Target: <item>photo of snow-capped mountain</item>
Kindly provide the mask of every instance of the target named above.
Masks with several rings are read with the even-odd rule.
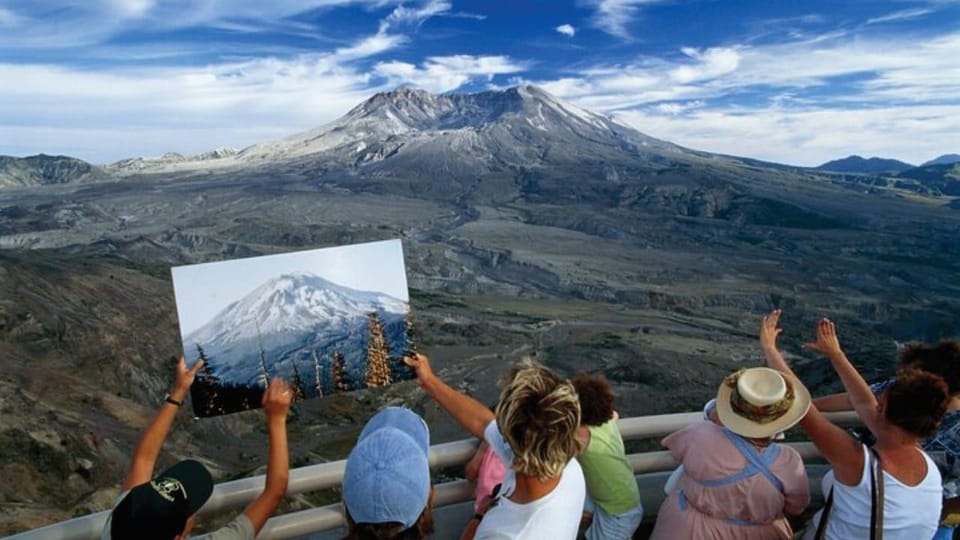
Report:
[[[402,356],[411,350],[408,300],[401,244],[398,240],[179,267],[172,269],[185,356],[190,364],[201,358],[206,362],[191,390],[196,417],[206,417],[259,407],[261,392],[270,378],[280,376],[291,382],[300,399],[315,398],[333,393],[385,386],[412,377],[412,372],[402,364]]]

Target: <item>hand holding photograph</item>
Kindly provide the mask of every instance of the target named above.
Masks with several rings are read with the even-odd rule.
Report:
[[[401,360],[413,347],[409,317],[409,301],[401,241],[393,240],[171,268],[184,353],[190,365],[202,358],[205,363],[190,391],[196,417],[208,417],[259,408],[261,394],[272,377],[282,377],[289,381],[297,399],[312,399],[335,393],[386,386],[414,376]]]

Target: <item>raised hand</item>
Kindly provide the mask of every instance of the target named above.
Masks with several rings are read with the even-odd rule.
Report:
[[[832,357],[843,354],[838,339],[835,324],[828,319],[824,318],[817,323],[816,332],[816,341],[811,343],[804,344],[804,349],[816,352],[828,357]]]
[[[762,319],[760,327],[760,341],[761,347],[765,350],[776,350],[776,340],[782,329],[778,327],[779,320],[782,312],[780,309],[776,309]]]
[[[198,359],[192,368],[187,369],[185,358],[181,355],[176,368],[176,377],[174,391],[180,393],[186,393],[194,381],[196,375],[203,365],[203,360]]]
[[[289,410],[293,396],[290,386],[282,378],[274,378],[270,382],[266,390],[263,395],[262,402],[263,407],[268,417],[278,417],[285,418]]]
[[[417,381],[420,386],[424,386],[428,381],[435,377],[435,375],[430,365],[428,357],[420,353],[416,353],[412,356],[404,357],[403,362],[415,371],[417,377]]]

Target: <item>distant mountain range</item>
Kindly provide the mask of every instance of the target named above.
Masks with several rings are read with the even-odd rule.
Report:
[[[845,158],[830,161],[816,167],[813,169],[823,171],[836,172],[875,174],[880,173],[897,173],[911,169],[918,166],[894,159],[876,157],[866,158],[856,155],[852,155]],[[919,167],[933,165],[948,165],[960,162],[960,154],[945,154],[924,163]]]
[[[920,166],[939,165],[945,165],[954,164],[960,162],[960,154],[944,154],[932,160],[925,162]]]
[[[74,183],[85,183],[96,182],[110,179],[110,175],[106,174],[101,168],[78,159],[65,156],[55,156],[41,154],[33,156],[22,158],[0,155],[0,187],[26,187],[42,185]]]
[[[384,177],[445,177],[457,187],[470,189],[481,178],[506,175],[523,178],[521,189],[545,191],[569,190],[571,184],[552,180],[556,172],[568,172],[565,176],[590,175],[616,183],[628,177],[673,167],[741,167],[795,170],[799,168],[691,150],[652,137],[600,115],[561,101],[535,86],[522,86],[500,91],[434,95],[422,90],[403,88],[374,95],[337,120],[319,128],[274,141],[251,146],[241,150],[225,147],[190,156],[170,152],[158,158],[130,158],[100,167],[73,158],[41,155],[24,158],[0,157],[0,187],[101,181],[143,174],[251,169],[286,163],[302,174],[328,175],[337,171],[361,175],[379,185]],[[812,169],[825,172],[892,174],[914,168],[911,164],[891,159],[850,156]],[[960,160],[958,154],[947,154],[925,164],[945,164]],[[486,178],[486,190],[504,187]],[[436,192],[436,183],[415,187]],[[596,196],[594,188],[591,193],[569,193],[573,196]]]
[[[357,376],[365,360],[367,332],[367,314],[376,312],[385,325],[385,333],[396,354],[402,352],[407,303],[383,293],[360,291],[339,285],[312,274],[295,273],[280,276],[266,282],[243,298],[231,304],[203,326],[183,338],[185,352],[193,358],[198,343],[203,347],[213,373],[226,383],[256,384],[260,376],[260,343],[261,339],[270,376],[279,375],[289,378],[293,373],[292,361],[303,371],[308,365],[312,370],[312,352],[321,360],[329,360],[334,350],[344,354],[348,371]]]
[[[856,155],[852,155],[844,158],[827,162],[815,168],[817,170],[835,172],[858,173],[894,173],[909,169],[915,166],[895,159],[888,159],[876,157],[866,158]]]

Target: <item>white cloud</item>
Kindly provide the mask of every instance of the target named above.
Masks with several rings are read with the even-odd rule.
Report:
[[[627,27],[638,16],[641,6],[654,4],[663,2],[665,0],[590,0],[590,3],[595,9],[592,19],[593,24],[607,33],[625,39],[630,39],[631,36]]]
[[[615,113],[616,119],[649,135],[697,149],[797,165],[813,166],[851,154],[887,157],[917,164],[942,154],[954,147],[950,143],[960,131],[960,105],[919,106],[891,106],[860,109],[842,109],[826,108],[790,110],[775,106],[752,109],[722,108],[698,109],[688,114],[676,114],[659,106]]]
[[[380,62],[374,68],[374,73],[389,80],[389,86],[408,84],[436,93],[453,90],[475,79],[484,79],[488,81],[497,75],[516,73],[523,70],[524,66],[504,56],[488,56],[455,55],[430,57],[419,66],[401,61]]]
[[[8,0],[4,11],[31,19],[29,25],[20,24],[12,31],[0,33],[0,48],[11,48],[19,50],[34,48],[64,49],[105,43],[120,32],[131,31],[147,32],[159,29],[164,30],[238,24],[239,20],[254,21],[264,27],[297,25],[287,19],[291,16],[308,11],[354,4],[374,8],[398,4],[403,0],[230,0],[181,0],[174,2],[158,2],[154,0],[47,0],[40,2],[33,0]],[[435,0],[428,0],[428,4],[436,4]]]
[[[563,24],[556,27],[555,30],[560,33],[569,37],[573,37],[576,33],[576,29],[572,25],[568,24]]]
[[[736,50],[729,48],[711,48],[702,51],[694,48],[685,47],[681,51],[689,57],[697,61],[698,63],[679,66],[671,71],[669,75],[670,79],[682,84],[716,78],[736,70],[740,61],[740,55]]]
[[[12,10],[0,7],[0,28],[13,28],[22,24],[26,21],[26,18],[18,14]]]
[[[740,45],[707,49],[683,48],[681,56],[670,58],[639,57],[627,65],[602,65],[583,69],[576,75],[531,82],[584,108],[610,113],[649,134],[687,146],[790,163],[813,165],[852,153],[879,155],[919,162],[955,149],[956,134],[960,132],[960,80],[956,76],[956,51],[960,50],[960,31],[921,40],[905,38],[870,39],[833,33],[790,42],[761,46]]]
[[[221,145],[244,146],[318,126],[341,115],[375,91],[387,89],[372,83],[369,75],[338,64],[332,56],[311,55],[289,60],[268,59],[200,68],[170,68],[142,70],[132,74],[74,70],[47,66],[0,64],[0,80],[17,80],[18,85],[0,85],[0,135],[5,153],[20,155],[42,152],[72,155],[96,162],[105,162],[140,155],[154,155],[169,151],[193,153]]]
[[[397,6],[391,14],[386,19],[387,24],[403,24],[418,25],[427,19],[433,16],[448,12],[452,7],[450,1],[440,0],[430,0],[419,8],[410,8],[403,5]]]
[[[115,12],[124,17],[134,18],[143,16],[154,7],[154,0],[108,0],[107,5]]]
[[[868,19],[865,24],[869,25],[888,22],[895,22],[924,16],[933,12],[933,9],[923,8],[913,8],[911,9],[901,10],[882,16]]]

